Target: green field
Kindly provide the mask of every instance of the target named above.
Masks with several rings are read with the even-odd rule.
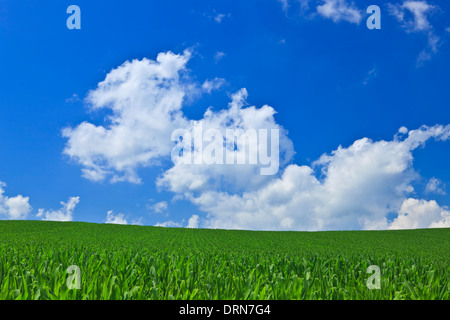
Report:
[[[0,299],[240,299],[450,299],[449,267],[450,229],[386,231],[286,232],[264,232],[109,225],[71,222],[15,221],[0,221]],[[368,265],[378,265],[381,272],[381,288],[369,290],[366,283],[371,274],[366,273]],[[68,290],[67,279],[71,275],[65,271],[72,265],[80,267],[80,289]]]

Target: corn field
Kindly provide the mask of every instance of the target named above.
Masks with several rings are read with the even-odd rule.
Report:
[[[20,221],[0,221],[0,299],[31,300],[110,300],[147,299],[246,300],[337,299],[341,300],[368,299],[431,299],[450,300],[449,266],[450,229],[382,231],[286,232],[244,231],[129,226],[70,222]],[[366,271],[371,264],[380,268],[380,289],[368,289],[367,281],[371,274]],[[79,268],[79,284],[74,287],[68,270],[71,265]]]

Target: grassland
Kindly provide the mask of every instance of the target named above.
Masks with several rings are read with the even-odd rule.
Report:
[[[286,232],[267,232],[168,228],[110,225],[70,222],[16,221],[0,221],[0,299],[290,299],[450,299],[449,267],[450,229],[387,231]],[[366,273],[368,265],[378,265],[381,271],[381,289],[369,290],[365,283],[370,275]],[[76,264],[81,270],[81,288],[69,290],[66,283],[69,275],[65,269]]]

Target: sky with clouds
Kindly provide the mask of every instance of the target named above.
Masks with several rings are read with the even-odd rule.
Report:
[[[2,0],[0,4],[0,206],[0,219],[23,219],[147,225],[170,227],[269,230],[364,230],[450,227],[450,170],[450,78],[450,5],[447,1],[415,0],[386,1],[312,0],[184,1],[63,1],[43,3],[29,0]],[[195,137],[198,124],[225,136],[228,129],[279,131],[279,161],[273,174],[260,174],[267,167],[260,163],[233,165],[172,161],[176,143],[171,135],[180,129]],[[67,29],[67,6],[77,4],[81,10],[81,29]],[[367,9],[371,4],[380,7],[381,29],[369,29],[367,21],[373,12]],[[237,155],[245,154],[245,139],[242,135],[232,147]],[[193,148],[192,159],[199,159],[200,151]]]

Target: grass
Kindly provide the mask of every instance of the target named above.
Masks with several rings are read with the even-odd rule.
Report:
[[[450,229],[382,231],[286,232],[266,232],[126,226],[70,222],[18,221],[0,221],[0,299],[209,299],[418,299],[431,299],[450,300],[449,266]],[[366,283],[371,274],[365,272],[370,265],[379,265],[381,273],[381,289],[369,290]],[[77,265],[81,271],[80,289],[69,290],[67,280],[70,275],[66,271],[70,265]]]

